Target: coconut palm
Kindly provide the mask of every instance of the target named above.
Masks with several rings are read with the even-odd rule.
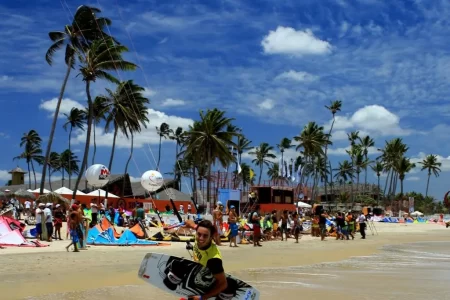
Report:
[[[96,17],[101,12],[98,8],[81,5],[76,11],[72,23],[65,26],[63,31],[55,31],[49,32],[49,39],[53,42],[47,51],[46,56],[46,60],[49,65],[53,65],[53,57],[56,52],[65,46],[65,62],[67,66],[66,73],[60,91],[54,114],[45,156],[42,172],[42,176],[40,186],[40,194],[43,194],[47,166],[51,151],[52,144],[55,132],[61,104],[70,73],[75,64],[77,51],[82,51],[91,45],[93,41],[97,40],[104,37],[110,37],[103,30],[104,26],[110,26],[111,22],[108,18]]]
[[[382,161],[384,168],[384,172],[388,173],[384,189],[384,194],[387,195],[392,198],[395,193],[397,185],[398,174],[396,170],[396,166],[399,160],[401,160],[409,148],[404,144],[401,138],[396,138],[385,142],[385,147],[377,150],[381,152],[381,155],[376,159]],[[388,193],[386,194],[386,190],[389,185]]]
[[[282,183],[286,183],[288,182],[287,178],[283,177],[279,175],[279,165],[278,163],[274,163],[271,165],[269,165],[269,168],[267,172],[267,176],[269,176],[270,180],[276,185],[278,185]]]
[[[14,160],[19,159],[25,159],[27,163],[29,180],[29,188],[31,188],[31,182],[30,165],[32,170],[34,179],[34,187],[36,190],[37,186],[36,175],[34,166],[34,162],[41,164],[43,163],[43,159],[41,145],[42,140],[39,135],[35,130],[30,130],[28,133],[24,133],[21,138],[20,147],[24,147],[24,151],[18,156],[14,157],[13,161]]]
[[[327,142],[325,145],[324,156],[326,163],[328,160],[327,152],[328,148],[328,143],[330,139],[335,122],[335,116],[337,112],[341,111],[342,105],[342,101],[340,100],[331,101],[329,106],[325,106],[325,108],[331,112],[332,116],[332,122],[327,137]],[[325,189],[325,195],[327,202],[328,200],[328,190],[327,192],[328,176],[327,178],[326,176],[324,185]],[[331,169],[331,164],[330,167]]]
[[[98,97],[98,96],[94,99],[93,106],[93,124],[92,128],[93,138],[93,147],[92,164],[95,164],[96,152],[97,148],[96,141],[96,126],[102,121],[106,121],[106,116],[108,108],[107,103],[107,101],[102,97]],[[85,114],[89,114],[88,113],[89,108],[86,108]]]
[[[257,147],[255,147],[253,151],[249,152],[250,155],[254,155],[256,157],[252,161],[257,167],[258,165],[260,169],[258,181],[258,185],[260,185],[264,166],[270,167],[273,163],[272,160],[276,158],[276,156],[271,152],[275,149],[267,143],[263,142]]]
[[[59,171],[61,172],[62,178],[62,186],[64,186],[65,178],[65,173],[67,173],[70,179],[72,175],[76,175],[79,174],[79,164],[78,166],[79,161],[77,156],[69,149],[65,149],[62,153],[59,154]],[[70,187],[70,182],[69,185]]]
[[[60,171],[61,165],[60,154],[56,152],[51,152],[50,158],[48,164],[49,175],[48,180],[50,188],[50,190],[53,190],[52,187],[51,175],[56,172],[59,171]]]
[[[381,192],[380,183],[380,177],[384,169],[384,168],[383,164],[379,161],[375,161],[377,162],[375,164],[371,166],[372,170],[376,173],[378,185],[377,206],[378,205],[378,201],[380,197]]]
[[[156,130],[159,136],[159,148],[157,166],[158,171],[159,169],[161,156],[162,138],[166,139],[167,138],[168,138],[171,132],[170,130],[170,126],[167,123],[163,122],[159,127],[156,127]]]
[[[73,199],[75,199],[77,190],[83,173],[86,167],[89,150],[92,127],[93,117],[94,116],[93,105],[90,88],[91,84],[98,79],[105,79],[114,83],[119,84],[118,80],[107,71],[128,71],[135,70],[137,66],[130,62],[123,60],[122,54],[129,50],[124,46],[115,44],[114,40],[111,38],[104,38],[104,39],[94,41],[87,50],[86,48],[83,55],[79,55],[79,59],[81,63],[80,71],[80,75],[82,75],[85,86],[89,110],[87,124],[86,140],[84,154],[79,174],[76,181],[73,195]]]
[[[71,128],[69,130],[69,141],[68,146],[69,146],[68,150],[71,151],[71,138],[73,129],[79,129],[83,131],[84,131],[85,122],[87,116],[85,111],[74,107],[74,109],[73,107],[69,113],[70,114],[63,114],[66,116],[67,120],[63,127],[67,132],[67,127]],[[68,165],[69,171],[68,170],[69,182],[69,190],[71,187],[71,175],[72,173],[70,169],[71,168],[70,164],[70,160],[69,162],[69,167]],[[52,158],[50,158],[49,167],[50,169]],[[49,175],[51,174],[49,169]]]
[[[280,141],[280,143],[276,145],[279,150],[280,150],[281,156],[281,168],[285,167],[284,166],[284,154],[285,150],[290,149],[292,146],[292,141],[289,139],[285,137]]]
[[[438,177],[441,171],[440,167],[442,166],[442,163],[438,161],[437,155],[430,154],[425,157],[422,162],[418,163],[422,165],[421,171],[426,170],[428,171],[428,176],[427,181],[426,192],[425,197],[428,197],[428,193],[430,178],[432,174],[433,173],[435,177]]]
[[[369,148],[373,147],[375,144],[374,140],[369,136],[365,136],[364,138],[359,138],[362,151],[363,155],[364,155],[365,161],[369,161],[368,156],[368,154]],[[363,192],[364,192],[367,185],[367,167],[371,164],[369,163],[364,167],[365,175],[364,185]]]
[[[396,162],[395,167],[395,169],[398,175],[400,182],[400,195],[403,196],[403,182],[407,173],[409,173],[414,167],[415,169],[415,164],[411,162],[409,158],[403,157],[402,157]]]
[[[235,159],[228,149],[228,146],[235,145],[233,142],[233,138],[237,133],[227,131],[227,127],[234,119],[225,116],[225,112],[217,109],[212,110],[202,111],[200,113],[200,121],[196,121],[189,129],[187,147],[185,155],[193,157],[196,165],[199,166],[203,164],[206,165],[207,171],[207,202],[210,203],[210,194],[211,170],[212,166],[216,160],[225,168],[229,163],[235,160]]]
[[[243,135],[239,135],[238,137],[238,141],[236,146],[238,154],[238,162],[241,166],[242,162],[242,155],[244,152],[249,150],[253,148],[251,145],[252,141],[249,140],[245,137]],[[241,167],[242,169],[242,166]]]

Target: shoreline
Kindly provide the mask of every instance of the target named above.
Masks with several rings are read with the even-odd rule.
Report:
[[[141,286],[144,293],[158,293],[158,291],[137,278],[138,267],[145,254],[149,252],[158,252],[187,258],[185,243],[173,243],[169,246],[133,247],[103,246],[91,246],[89,250],[78,253],[66,252],[64,248],[70,241],[56,241],[50,247],[29,249],[19,248],[14,249],[10,248],[0,250],[0,262],[3,267],[3,271],[0,275],[0,289],[5,299],[21,299],[58,293],[71,293],[115,286]],[[291,239],[286,242],[276,241],[264,242],[262,247],[255,248],[251,245],[242,245],[238,248],[231,248],[227,245],[220,247],[224,261],[225,270],[229,273],[247,274],[251,275],[253,269],[262,269],[281,268],[301,266],[340,261],[354,257],[369,256],[377,253],[385,246],[418,242],[449,241],[449,236],[444,227],[425,225],[404,226],[395,228],[391,225],[377,227],[379,235],[368,235],[366,240],[361,240],[358,234],[354,241],[336,241],[333,237],[324,242],[310,236],[304,236],[297,245]],[[323,292],[316,290],[306,290],[307,294],[316,297]]]

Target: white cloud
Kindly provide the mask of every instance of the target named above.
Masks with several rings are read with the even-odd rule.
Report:
[[[139,148],[147,144],[159,144],[159,136],[156,131],[156,127],[164,122],[169,124],[170,128],[182,127],[184,130],[188,130],[189,125],[193,125],[193,120],[172,115],[168,115],[163,112],[157,111],[149,108],[147,117],[151,121],[147,124],[147,128],[144,128],[141,133],[135,134],[134,139],[134,147]],[[113,132],[105,133],[101,127],[96,127],[96,142],[97,146],[102,146],[111,147],[113,138]],[[116,144],[116,148],[130,148],[130,141],[123,135],[119,133],[117,137]],[[72,141],[73,144],[84,144],[86,139],[86,132],[77,130]],[[169,140],[162,140],[165,142],[172,142]],[[91,144],[93,144],[93,136],[92,136]]]
[[[419,181],[420,179],[420,177],[414,176],[409,176],[411,177],[406,176],[405,179],[405,181]]]
[[[149,88],[144,88],[144,90],[142,94],[145,97],[149,98],[157,94],[158,93],[154,90]]]
[[[275,102],[271,99],[265,99],[264,101],[258,104],[258,107],[263,110],[270,110],[275,106]]]
[[[411,130],[402,129],[400,126],[400,117],[389,111],[385,107],[378,105],[369,105],[357,110],[351,117],[341,116],[336,116],[333,130],[337,130],[332,133],[334,140],[343,139],[347,139],[346,131],[353,130],[359,130],[360,132],[359,136],[363,137],[364,135],[379,136],[405,136],[410,134]],[[332,121],[330,120],[325,126],[326,131],[330,128]]]
[[[12,80],[12,77],[6,75],[2,75],[1,77],[0,75],[0,81],[8,81]]]
[[[331,53],[331,45],[326,41],[321,40],[314,36],[313,32],[309,29],[303,30],[296,30],[290,27],[278,26],[275,31],[271,30],[262,40],[261,44],[266,54],[285,54],[297,56],[308,55],[319,55]]]
[[[327,154],[330,155],[348,155],[346,151],[350,150],[352,148],[349,146],[345,148],[334,148],[336,149],[331,148],[327,150]],[[379,151],[374,147],[369,147],[368,150],[368,154],[370,155],[379,153]]]
[[[450,171],[450,156],[444,157],[440,155],[439,155],[434,154],[437,156],[437,161],[441,163],[441,168],[440,166],[441,171],[445,172]],[[420,153],[416,156],[410,158],[411,162],[415,163],[416,165],[415,172],[419,172],[422,167],[422,165],[418,162],[422,162],[425,157],[430,154],[427,154],[423,152],[418,152]]]
[[[309,82],[317,80],[319,77],[309,73],[300,71],[289,70],[289,71],[284,72],[279,75],[274,79],[279,80],[290,80],[302,82]]]
[[[84,109],[85,108],[81,103],[71,99],[67,98],[63,98],[60,107],[60,112],[59,116],[60,118],[64,117],[63,113],[68,114],[69,114],[72,108]],[[53,113],[49,116],[53,116],[54,111],[55,111],[58,99],[57,98],[53,98],[53,99],[41,102],[41,103],[38,108],[48,111]]]
[[[187,103],[183,100],[179,99],[166,98],[161,104],[161,106],[166,107],[173,107],[185,105]]]
[[[11,174],[7,173],[10,171],[8,170],[0,170],[0,181],[7,181],[11,179]]]

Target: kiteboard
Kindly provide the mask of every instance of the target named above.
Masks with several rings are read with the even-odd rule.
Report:
[[[215,279],[212,273],[208,269],[193,261],[186,259],[168,255],[156,253],[149,253],[144,257],[138,272],[138,277],[150,284],[164,291],[179,297],[188,298],[193,296],[206,294],[214,285]],[[226,276],[228,285],[227,289],[213,299],[219,300],[259,300],[259,291],[243,281],[228,274]]]

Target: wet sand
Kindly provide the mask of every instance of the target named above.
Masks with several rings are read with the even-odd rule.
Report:
[[[188,256],[184,243],[173,243],[169,246],[143,247],[90,246],[88,250],[78,253],[66,252],[64,248],[70,241],[55,241],[47,248],[9,248],[0,250],[0,262],[2,269],[0,276],[1,299],[107,299],[111,300],[127,298],[134,299],[174,299],[174,297],[166,294],[144,283],[137,278],[138,267],[145,254],[149,252],[159,252],[184,257]],[[373,255],[383,246],[423,241],[450,241],[450,231],[443,226],[431,224],[376,224],[379,235],[372,235],[369,230],[367,240],[361,240],[358,235],[354,241],[337,241],[331,238],[324,242],[306,235],[297,245],[293,240],[269,242],[265,242],[261,248],[255,248],[250,245],[242,245],[238,248],[221,247],[226,271],[254,284],[262,293],[261,299],[268,299],[282,278],[272,278],[271,271],[260,273],[262,268],[279,268],[293,266],[302,266],[327,262],[337,262],[352,257]],[[282,289],[276,288],[277,294],[285,299],[298,299],[299,287],[302,296],[317,299],[321,296],[331,296],[335,299],[362,299],[358,297],[352,298],[350,291],[329,291],[302,287],[301,280],[292,279]],[[355,281],[348,280],[349,290],[357,280]],[[310,271],[300,276],[314,277]]]

